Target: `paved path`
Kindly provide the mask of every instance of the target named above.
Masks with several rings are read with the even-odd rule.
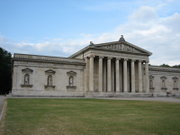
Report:
[[[4,103],[4,102],[6,98],[5,96],[0,96],[0,121],[1,119],[2,113],[1,115],[3,107]]]
[[[1,112],[4,102],[4,101],[6,97],[4,96],[0,96],[0,112]]]
[[[148,101],[156,101],[169,102],[173,102],[180,103],[180,98],[168,97],[150,97],[142,98],[144,97],[137,98],[139,97],[132,98],[134,97],[128,98],[115,98],[111,97],[113,98],[102,98],[105,99],[122,100],[133,100]]]

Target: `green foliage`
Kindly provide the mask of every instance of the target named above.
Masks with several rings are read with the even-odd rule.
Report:
[[[162,67],[171,67],[167,64],[161,64],[163,65],[159,65]]]
[[[2,48],[0,48],[0,92],[1,96],[3,94],[8,94],[11,89],[12,81],[11,77],[12,75],[12,62],[11,53],[8,52]]]
[[[176,68],[180,68],[180,64],[178,65],[170,66],[167,64],[163,64],[159,66],[162,67],[171,67]]]
[[[178,65],[171,66],[174,68],[180,68],[180,64]]]
[[[16,98],[12,99],[8,99],[7,102],[8,103],[6,115],[4,122],[4,134],[9,135],[179,135],[180,131],[179,124],[180,126],[180,104],[176,103],[144,101],[131,101],[115,100],[93,99],[51,99],[43,98],[45,99],[29,98],[25,99],[21,98]]]

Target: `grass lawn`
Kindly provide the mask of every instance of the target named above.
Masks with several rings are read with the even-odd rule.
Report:
[[[7,99],[7,106],[6,115],[3,121],[3,133],[6,135],[180,135],[180,103],[153,102],[155,101],[129,101],[115,100],[93,99],[49,99],[43,98],[39,99],[35,98],[29,98],[25,99],[21,98],[16,98],[12,99]]]

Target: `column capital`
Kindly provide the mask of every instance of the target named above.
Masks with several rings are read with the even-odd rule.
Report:
[[[85,62],[87,62],[89,59],[89,57],[84,57]]]
[[[94,59],[95,55],[94,54],[90,54],[89,57],[93,57]]]
[[[111,60],[113,57],[108,56],[108,58],[107,56],[108,60]]]
[[[149,63],[149,60],[145,60],[145,63]]]
[[[128,61],[128,58],[124,58],[123,57],[124,61]]]
[[[85,60],[90,58],[88,57],[90,56],[85,56],[84,58]]]
[[[120,57],[115,57],[117,61],[118,60],[119,60],[123,59]]]
[[[131,59],[131,62],[135,62],[137,60],[135,59]]]
[[[99,59],[103,59],[105,57],[103,56],[99,56]]]
[[[139,60],[137,61],[142,63],[144,61],[140,59],[137,59]]]

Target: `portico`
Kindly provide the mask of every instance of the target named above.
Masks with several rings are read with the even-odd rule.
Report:
[[[140,59],[132,59],[125,57],[121,57],[103,56],[99,56],[94,54],[87,57],[86,56],[87,62],[87,63],[89,71],[85,71],[90,74],[86,76],[86,85],[88,84],[87,82],[89,82],[89,87],[87,87],[87,91],[91,92],[95,92],[116,93],[148,93],[148,81],[149,83],[148,74],[148,61]],[[95,78],[95,74],[94,70],[98,70],[98,75],[96,75],[99,78]],[[143,84],[143,79],[145,79],[145,84]],[[97,86],[95,82],[95,81],[98,81]],[[137,71],[136,75],[135,71]]]

